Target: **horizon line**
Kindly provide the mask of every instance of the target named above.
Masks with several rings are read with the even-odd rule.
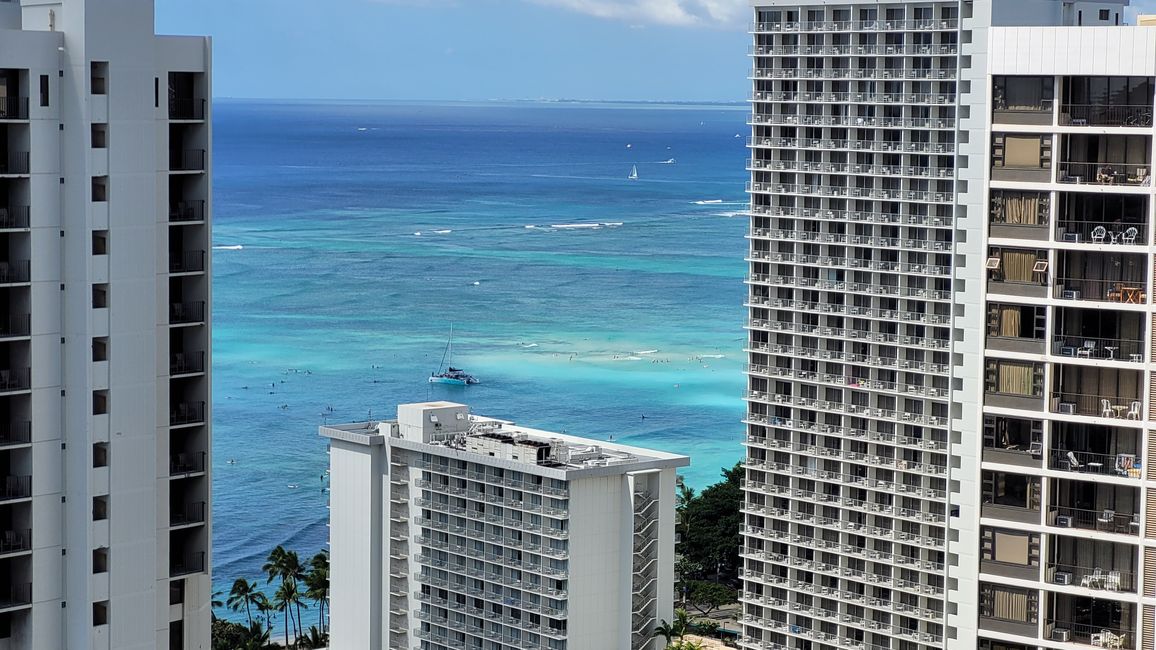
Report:
[[[595,99],[573,98],[499,98],[477,99],[409,99],[387,98],[304,98],[270,97],[214,96],[211,100],[240,101],[298,102],[333,103],[342,102],[373,103],[511,103],[546,104],[584,103],[589,104],[656,104],[679,105],[746,105],[747,101],[742,99],[726,100],[689,100],[667,99],[654,100],[638,99]]]

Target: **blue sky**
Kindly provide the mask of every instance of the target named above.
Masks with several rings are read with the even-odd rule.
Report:
[[[626,100],[739,101],[746,95],[748,0],[156,0],[158,32],[213,35],[215,42],[215,95],[219,97],[280,98],[480,100],[560,98]],[[1134,10],[1156,14],[1156,0],[1134,0]]]
[[[746,95],[747,0],[195,0],[156,0],[158,32],[174,34],[208,34],[214,37],[214,80],[216,97],[469,100],[563,98],[626,100],[742,100]]]

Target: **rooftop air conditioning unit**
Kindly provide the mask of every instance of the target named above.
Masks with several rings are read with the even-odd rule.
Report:
[[[1052,641],[1065,642],[1069,642],[1071,638],[1071,630],[1064,628],[1052,629],[1051,638]]]
[[[1061,402],[1058,406],[1058,412],[1062,414],[1075,414],[1075,403],[1069,402]]]
[[[1053,582],[1058,585],[1068,585],[1072,584],[1072,574],[1069,572],[1056,572],[1054,575]]]
[[[1058,515],[1056,518],[1056,526],[1070,528],[1072,525],[1072,517],[1067,515]]]

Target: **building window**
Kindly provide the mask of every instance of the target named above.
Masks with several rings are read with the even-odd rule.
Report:
[[[1099,12],[1099,21],[1108,21],[1110,18],[1110,11],[1106,9],[1100,9]]]
[[[90,92],[94,95],[106,95],[107,93],[108,62],[93,61],[90,65]]]
[[[94,284],[92,288],[92,307],[98,309],[108,308],[108,294],[109,288],[108,284],[101,283],[99,284]]]
[[[108,573],[109,549],[107,548],[98,548],[93,550],[92,555],[93,574]]]
[[[91,147],[96,149],[107,148],[107,124],[103,123],[95,123],[91,125]]]
[[[93,626],[107,625],[109,620],[109,605],[108,601],[93,602]]]
[[[92,178],[91,198],[93,202],[106,202],[108,199],[108,176],[98,176]]]
[[[109,447],[108,443],[100,442],[102,443],[94,443],[92,447],[93,458],[92,463],[93,468],[107,467],[109,464]]]
[[[92,255],[108,255],[109,235],[109,230],[96,230],[92,232]]]
[[[1027,397],[1041,397],[1043,393],[1043,368],[1042,364],[1027,362],[988,359],[986,366],[986,375],[985,388],[987,393],[1022,396]]]
[[[98,390],[93,392],[92,396],[93,404],[93,415],[102,415],[108,413],[109,405],[109,395],[107,390]]]
[[[1039,533],[1033,533],[984,527],[981,533],[982,556],[984,560],[1020,566],[1039,566],[1040,538]]]
[[[49,75],[40,75],[39,79],[40,95],[40,107],[48,107],[50,103],[49,88]]]
[[[109,517],[109,499],[108,495],[97,496],[92,498],[92,515],[93,521],[98,521],[107,520]]]
[[[1037,624],[1038,606],[1038,592],[1017,588],[1007,587],[981,583],[980,594],[980,616],[989,619],[1028,624]]]

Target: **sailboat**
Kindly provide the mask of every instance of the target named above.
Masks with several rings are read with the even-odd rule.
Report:
[[[631,171],[628,177],[628,180],[638,180],[638,171],[636,165],[632,165]]]
[[[461,369],[452,366],[452,349],[453,327],[451,323],[449,338],[437,371],[428,378],[429,383],[435,383],[464,386],[479,383],[478,379]]]

